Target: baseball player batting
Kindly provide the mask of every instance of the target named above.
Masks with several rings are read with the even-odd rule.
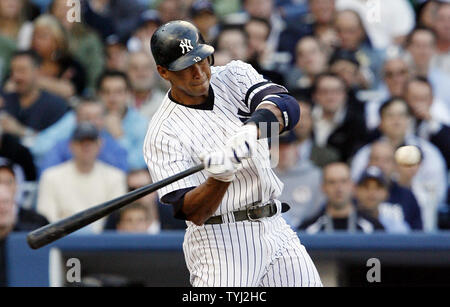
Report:
[[[175,218],[186,219],[187,227],[183,247],[186,263],[190,273],[190,281],[193,286],[222,287],[287,286],[322,286],[319,275],[310,257],[294,232],[280,214],[290,208],[276,199],[282,192],[283,185],[271,169],[268,139],[273,129],[261,129],[257,127],[271,127],[275,123],[280,133],[293,128],[299,120],[299,108],[295,99],[281,86],[266,80],[249,65],[240,61],[233,61],[223,67],[212,67],[214,48],[205,43],[196,27],[185,21],[172,21],[161,26],[153,35],[151,41],[151,50],[161,77],[170,82],[171,88],[150,123],[144,146],[144,155],[153,181],[158,181],[202,163],[206,166],[202,171],[163,187],[158,191],[161,202],[173,205]]]

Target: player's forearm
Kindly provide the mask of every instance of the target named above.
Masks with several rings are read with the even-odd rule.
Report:
[[[209,177],[205,182],[196,188],[185,194],[182,210],[186,217],[186,219],[198,225],[203,225],[206,220],[214,214],[221,202],[230,183],[231,182],[223,182]]]

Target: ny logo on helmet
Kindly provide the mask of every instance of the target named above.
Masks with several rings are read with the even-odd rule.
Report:
[[[183,39],[180,43],[180,48],[181,46],[183,55],[188,52],[192,50],[193,48],[191,44],[191,40],[187,39]]]

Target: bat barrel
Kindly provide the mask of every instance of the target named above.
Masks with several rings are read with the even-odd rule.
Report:
[[[148,185],[130,192],[114,199],[98,205],[56,222],[42,227],[29,233],[27,237],[27,241],[29,246],[34,249],[38,249],[63,237],[108,215],[114,211],[119,209],[133,202],[138,199],[147,195],[169,184],[202,170],[205,167],[201,164],[157,182]]]

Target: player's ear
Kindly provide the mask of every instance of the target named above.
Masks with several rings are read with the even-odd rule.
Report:
[[[160,65],[157,65],[157,70],[161,77],[166,80],[168,81],[169,80],[168,77],[168,69]]]

